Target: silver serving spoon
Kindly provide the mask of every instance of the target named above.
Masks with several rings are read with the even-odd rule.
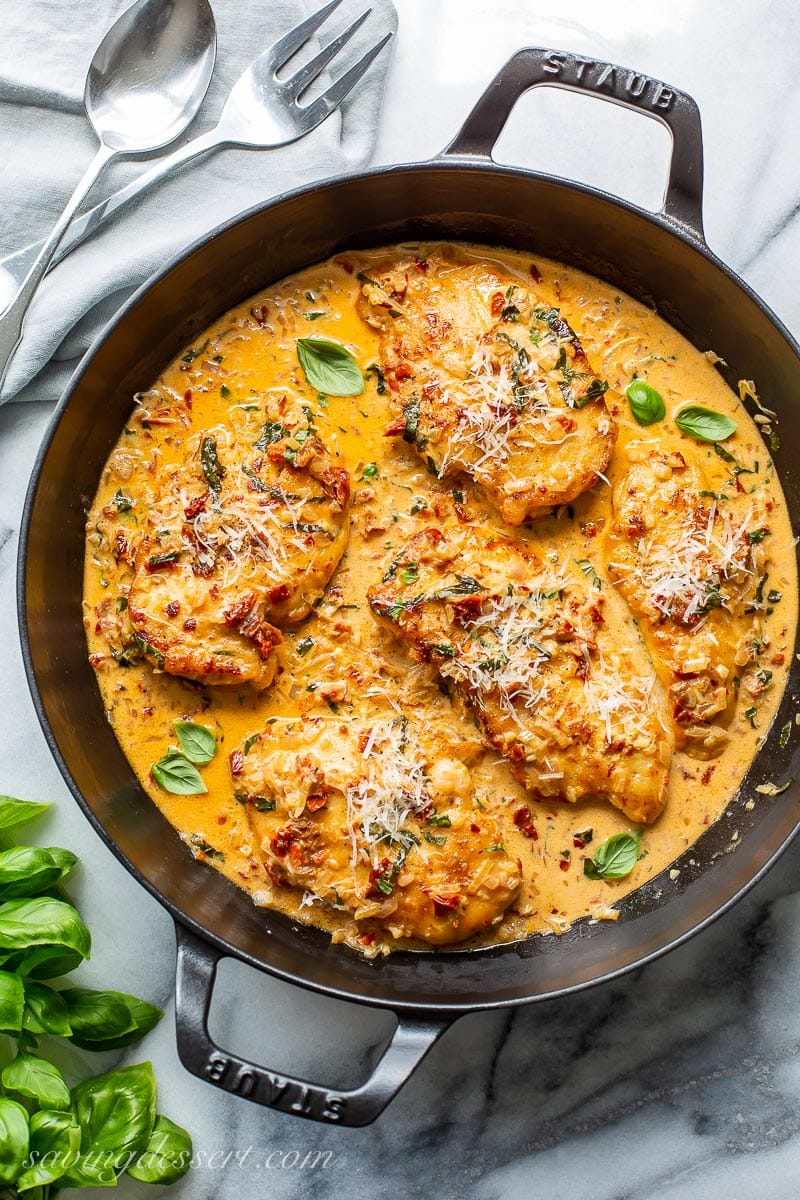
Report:
[[[213,70],[216,53],[215,21],[208,0],[137,0],[111,27],[94,54],[87,76],[84,94],[85,110],[101,145],[27,274],[16,296],[0,315],[0,387],[20,341],[25,315],[35,292],[75,212],[105,167],[115,158],[149,153],[171,143],[186,129],[197,112],[207,90]]]

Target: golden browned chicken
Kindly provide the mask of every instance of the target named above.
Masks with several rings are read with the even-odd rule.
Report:
[[[624,602],[600,580],[588,560],[542,563],[531,550],[482,528],[429,529],[415,536],[391,564],[383,582],[368,590],[372,610],[409,648],[413,659],[434,662],[441,676],[459,689],[476,713],[490,742],[510,761],[514,775],[536,798],[575,801],[588,797],[608,800],[636,822],[651,822],[660,814],[666,800],[673,743],[666,696]]]
[[[470,756],[447,729],[433,723],[423,726],[401,711],[389,712],[370,720],[330,718],[287,727],[280,722],[268,727],[256,744],[230,755],[234,794],[242,802],[257,856],[262,860],[274,887],[293,886],[305,889],[305,903],[319,903],[350,914],[367,929],[377,926],[397,938],[418,938],[437,945],[461,941],[496,924],[515,897],[521,883],[520,864],[505,853],[494,817],[472,804],[473,785],[470,771],[461,758]]]
[[[175,460],[161,464],[156,490],[138,537],[125,550],[135,571],[126,609],[138,646],[164,671],[211,684],[251,684],[262,689],[271,683],[276,667],[273,651],[282,638],[275,626],[301,621],[321,594],[345,550],[349,520],[349,476],[337,457],[326,448],[304,411],[286,406],[251,440],[222,425],[197,433],[176,451]]]
[[[738,494],[729,501],[713,498],[697,467],[687,465],[681,453],[649,454],[630,464],[613,491],[614,523],[607,542],[608,570],[637,616],[655,664],[669,692],[678,744],[696,757],[707,758],[719,754],[728,737],[725,730],[733,715],[740,687],[751,704],[768,684],[772,673],[754,670],[762,646],[761,624],[768,599],[764,592],[767,575],[768,526],[759,497]]]
[[[594,484],[611,459],[617,431],[603,398],[607,385],[594,375],[578,339],[558,310],[538,297],[533,285],[498,265],[436,250],[423,259],[395,258],[363,277],[358,306],[362,318],[381,333],[380,360],[395,418],[386,431],[410,442],[440,479],[463,472],[479,483],[507,523],[515,525],[574,498]]]

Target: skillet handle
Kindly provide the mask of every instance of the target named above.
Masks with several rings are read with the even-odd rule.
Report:
[[[443,156],[491,160],[493,148],[515,104],[524,93],[536,86],[552,86],[595,95],[658,120],[670,130],[673,142],[669,174],[661,214],[683,233],[705,244],[702,219],[703,153],[700,112],[694,100],[686,93],[641,73],[609,63],[546,48],[530,47],[520,50],[506,63],[477,102],[458,134],[443,152]]]
[[[176,1022],[178,1054],[183,1064],[191,1073],[226,1091],[288,1114],[345,1126],[364,1126],[374,1121],[402,1087],[430,1049],[452,1022],[452,1017],[411,1018],[400,1014],[397,1026],[375,1069],[364,1083],[355,1089],[334,1091],[308,1081],[275,1072],[223,1050],[214,1043],[208,1032],[208,1016],[218,964],[223,955],[176,922],[178,946],[176,980]]]

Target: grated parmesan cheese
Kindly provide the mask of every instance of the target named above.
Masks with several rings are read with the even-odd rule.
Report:
[[[430,802],[426,764],[416,748],[409,745],[406,719],[401,716],[378,721],[372,726],[361,753],[363,764],[361,779],[346,788],[347,822],[351,845],[351,866],[355,867],[360,858],[369,860],[376,867],[382,857],[381,846],[396,845],[407,851],[417,840],[403,828],[410,815],[422,812]]]
[[[446,390],[447,399],[457,410],[458,429],[451,435],[439,472],[442,477],[453,463],[466,461],[476,473],[491,464],[506,463],[514,449],[533,449],[537,445],[558,446],[576,434],[555,423],[564,411],[563,405],[554,405],[549,398],[546,380],[533,360],[515,379],[507,362],[493,366],[491,346],[478,346],[470,363],[466,379],[449,383]]]
[[[638,562],[631,572],[646,592],[646,604],[664,616],[696,625],[712,606],[730,609],[739,592],[755,574],[752,564],[752,552],[746,536],[752,524],[753,510],[749,510],[737,524],[727,512],[719,512],[715,501],[704,513],[704,520],[699,520],[694,511],[684,512],[676,530],[665,536],[663,529],[659,531],[659,538],[643,537],[637,543]],[[623,572],[630,569],[618,563],[614,567]]]

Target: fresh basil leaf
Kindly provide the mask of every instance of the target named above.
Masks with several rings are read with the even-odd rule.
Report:
[[[364,392],[364,379],[356,358],[347,348],[340,343],[330,339],[315,337],[297,339],[297,355],[309,385],[318,391],[331,396],[346,396],[359,395]]]
[[[0,900],[16,897],[31,896],[50,887],[65,875],[78,861],[76,856],[68,851],[57,848],[52,849],[30,846],[15,846],[0,853]]]
[[[86,956],[75,950],[67,949],[59,945],[42,945],[16,954],[4,964],[7,969],[12,969],[24,976],[28,976],[34,979],[53,979],[64,975],[78,967]]]
[[[16,1181],[16,1188],[21,1194],[35,1187],[43,1187],[61,1178],[69,1167],[78,1159],[81,1134],[80,1128],[71,1112],[42,1109],[30,1118],[30,1147],[25,1169]]]
[[[113,1156],[110,1151],[95,1153],[80,1153],[76,1159],[63,1173],[60,1179],[60,1187],[88,1188],[93,1187],[114,1187],[117,1183],[117,1171],[111,1163]]]
[[[67,1006],[60,993],[44,984],[26,979],[24,986],[24,999],[23,1028],[33,1034],[49,1034],[59,1036],[69,1036],[71,1032]]]
[[[602,879],[615,880],[624,878],[633,870],[640,856],[641,833],[628,831],[611,836],[598,846],[592,859],[584,859],[584,874],[591,879]]]
[[[10,900],[0,905],[0,960],[8,960],[12,955],[8,953],[19,950],[27,951],[31,948],[53,947],[56,954],[60,954],[65,950],[82,958],[89,958],[91,946],[91,937],[88,929],[73,906],[63,901],[50,897],[39,897],[32,899]],[[23,968],[27,954],[14,966],[22,973],[28,973]]]
[[[690,405],[681,409],[675,417],[675,425],[685,434],[697,440],[709,442],[717,442],[725,440],[736,432],[738,427],[737,423],[726,415],[699,405]]]
[[[23,983],[21,977],[15,973],[0,970],[0,1033],[17,1033],[21,1030],[24,1006],[24,996]]]
[[[20,800],[9,796],[0,795],[0,829],[8,829],[33,819],[51,807],[50,803],[37,802]]]
[[[217,742],[214,734],[207,726],[188,721],[176,720],[171,723],[178,738],[183,754],[194,764],[205,764],[211,761],[217,752]]]
[[[70,1091],[60,1071],[51,1063],[33,1054],[21,1053],[1,1071],[0,1079],[6,1092],[13,1092],[24,1098],[34,1100],[41,1109],[69,1110],[71,1101]]]
[[[131,1177],[146,1183],[169,1184],[175,1182],[187,1172],[191,1163],[192,1153],[192,1141],[188,1132],[164,1116],[158,1115],[146,1149],[127,1172]]]
[[[643,426],[648,426],[664,419],[666,411],[663,399],[658,391],[644,381],[638,379],[631,381],[626,390],[626,394],[632,414],[638,423]]]
[[[4,1097],[0,1097],[0,1184],[10,1184],[15,1181],[28,1155],[29,1149],[29,1125],[27,1112],[19,1103]]]
[[[64,990],[61,994],[67,1005],[72,1032],[70,1040],[82,1049],[95,1050],[117,1049],[139,1040],[156,1025],[163,1015],[161,1009],[134,996],[112,991],[100,991],[91,989],[73,988]]]
[[[119,1037],[131,1030],[133,1023],[130,1010],[123,997],[115,992],[76,988],[62,990],[61,995],[67,1005],[73,1041],[76,1035],[83,1041],[96,1042]]]
[[[62,877],[64,877],[79,861],[78,857],[71,851],[62,847],[45,847],[46,851],[51,857],[56,865],[61,869]]]
[[[81,1128],[81,1155],[75,1167],[86,1167],[87,1161],[103,1162],[103,1166],[116,1169],[145,1151],[155,1124],[155,1084],[151,1064],[147,1062],[115,1069],[83,1082],[72,1091],[74,1111]],[[72,1179],[73,1167],[67,1178]]]
[[[152,776],[163,789],[173,794],[184,795],[202,794],[207,792],[207,788],[198,771],[183,753],[172,748],[151,767]]]

